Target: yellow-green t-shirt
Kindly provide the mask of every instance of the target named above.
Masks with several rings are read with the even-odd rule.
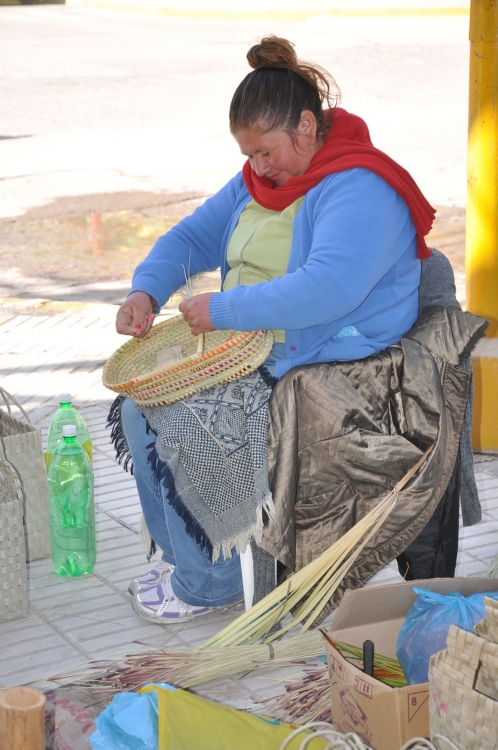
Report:
[[[227,262],[230,269],[225,278],[223,285],[224,292],[238,285],[248,286],[261,282],[265,282],[285,275],[290,255],[294,219],[303,202],[303,196],[282,211],[274,211],[263,208],[252,199],[242,212],[230,239],[227,250]],[[274,331],[275,341],[285,343],[285,335],[283,330]]]

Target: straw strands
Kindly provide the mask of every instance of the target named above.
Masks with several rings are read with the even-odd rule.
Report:
[[[136,691],[150,682],[166,682],[180,688],[192,688],[213,680],[263,669],[296,666],[304,667],[304,676],[286,685],[286,693],[266,703],[264,712],[272,717],[287,721],[330,721],[330,687],[328,671],[325,666],[306,667],[305,660],[315,658],[324,651],[323,636],[346,657],[362,666],[362,649],[345,643],[331,641],[322,629],[308,633],[289,638],[274,644],[260,644],[229,647],[200,652],[189,650],[157,650],[128,655],[119,662],[111,660],[97,662],[88,671],[66,676],[63,681],[81,687],[91,688],[93,693],[109,697],[119,692]],[[398,661],[375,653],[374,658],[374,676],[393,687],[401,687],[407,684]]]
[[[373,677],[394,688],[401,688],[407,686],[406,678],[399,662],[397,659],[379,654],[375,651],[373,659]],[[333,640],[326,634],[324,630],[319,630],[332,647],[340,652],[342,656],[353,662],[357,662],[357,666],[361,669],[364,670],[363,657],[363,649],[343,642]]]
[[[330,677],[326,666],[304,668],[304,675],[285,685],[286,694],[264,701],[264,712],[273,717],[288,722],[304,723],[316,721],[331,721],[330,684]],[[404,687],[407,683],[398,660],[374,653],[374,677],[393,687]],[[321,630],[322,635],[350,661],[357,662],[358,668],[363,669],[363,654],[362,649],[348,644],[332,640]]]
[[[117,693],[127,691],[135,691],[147,684],[154,682],[166,682],[179,688],[191,688],[216,679],[270,667],[283,667],[295,664],[303,665],[304,660],[314,658],[324,651],[324,640],[319,630],[289,638],[274,644],[258,644],[210,650],[200,652],[186,649],[156,649],[152,652],[142,652],[129,655],[118,661],[111,659],[93,663],[89,670],[66,676],[58,680],[68,684],[91,688],[94,693],[111,696]]]
[[[498,553],[491,563],[489,568],[486,574],[487,577],[493,578],[497,578],[498,576]]]
[[[185,279],[185,284],[176,291],[176,296],[183,300],[192,298],[194,295],[194,290],[193,285],[194,281],[201,278],[206,275],[201,272],[192,277],[190,271],[191,257],[192,251],[190,248],[189,252],[188,271],[183,264],[180,264],[179,268],[182,268]],[[205,347],[205,333],[202,332],[197,335],[197,347],[196,356],[200,357],[204,353]]]
[[[320,556],[292,576],[263,599],[218,633],[196,648],[200,650],[223,646],[233,646],[264,639],[269,642],[279,638],[298,624],[302,623],[301,634],[316,622],[345,576],[366,545],[382,525],[397,502],[400,491],[413,476],[425,460],[432,446],[394,487],[392,491],[352,528]],[[294,617],[279,630],[271,634],[272,629],[292,610]]]
[[[298,723],[316,721],[324,721],[329,722],[331,717],[330,679],[326,665],[318,667],[309,667],[303,670],[305,675],[285,685],[285,694],[264,701],[261,709],[263,713],[279,720],[291,723]]]

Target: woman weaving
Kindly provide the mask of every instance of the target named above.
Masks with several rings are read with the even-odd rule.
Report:
[[[412,326],[418,317],[421,259],[431,256],[424,241],[435,214],[407,172],[372,145],[365,122],[337,107],[338,93],[333,80],[322,68],[299,61],[289,41],[271,36],[251,48],[247,56],[252,70],[237,88],[230,105],[230,130],[247,161],[242,171],[209,200],[157,241],[146,259],[135,270],[131,292],[117,314],[118,333],[143,338],[150,330],[156,312],[184,282],[182,266],[194,274],[221,267],[222,291],[184,299],[179,308],[194,335],[216,329],[246,331],[272,329],[276,340],[265,368],[278,379],[296,365],[365,359],[397,342]],[[239,555],[222,544],[213,557],[213,546],[200,518],[190,518],[173,499],[180,481],[170,463],[167,474],[149,457],[154,438],[139,408],[128,398],[120,409],[124,431],[133,460],[135,476],[147,526],[163,553],[160,565],[131,583],[135,611],[154,622],[167,623],[190,619],[240,600],[243,594]],[[208,467],[215,492],[218,466]],[[174,425],[161,428],[175,444]],[[147,410],[147,419],[156,433],[152,410]]]

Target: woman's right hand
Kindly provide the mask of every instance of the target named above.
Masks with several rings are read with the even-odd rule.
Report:
[[[137,291],[131,293],[119,309],[116,318],[116,329],[118,333],[139,338],[144,336],[150,331],[155,317],[153,312],[155,305],[155,301],[146,292]]]

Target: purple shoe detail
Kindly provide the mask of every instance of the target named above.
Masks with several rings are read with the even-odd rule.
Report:
[[[142,589],[163,582],[168,575],[174,570],[174,566],[162,560],[155,567],[146,573],[132,580],[128,588],[129,593],[133,595],[137,594]]]
[[[239,600],[226,605],[215,607],[210,607],[187,604],[176,597],[171,586],[170,576],[163,582],[140,590],[132,599],[132,605],[136,613],[150,622],[165,624],[190,620],[203,615],[238,604]]]

